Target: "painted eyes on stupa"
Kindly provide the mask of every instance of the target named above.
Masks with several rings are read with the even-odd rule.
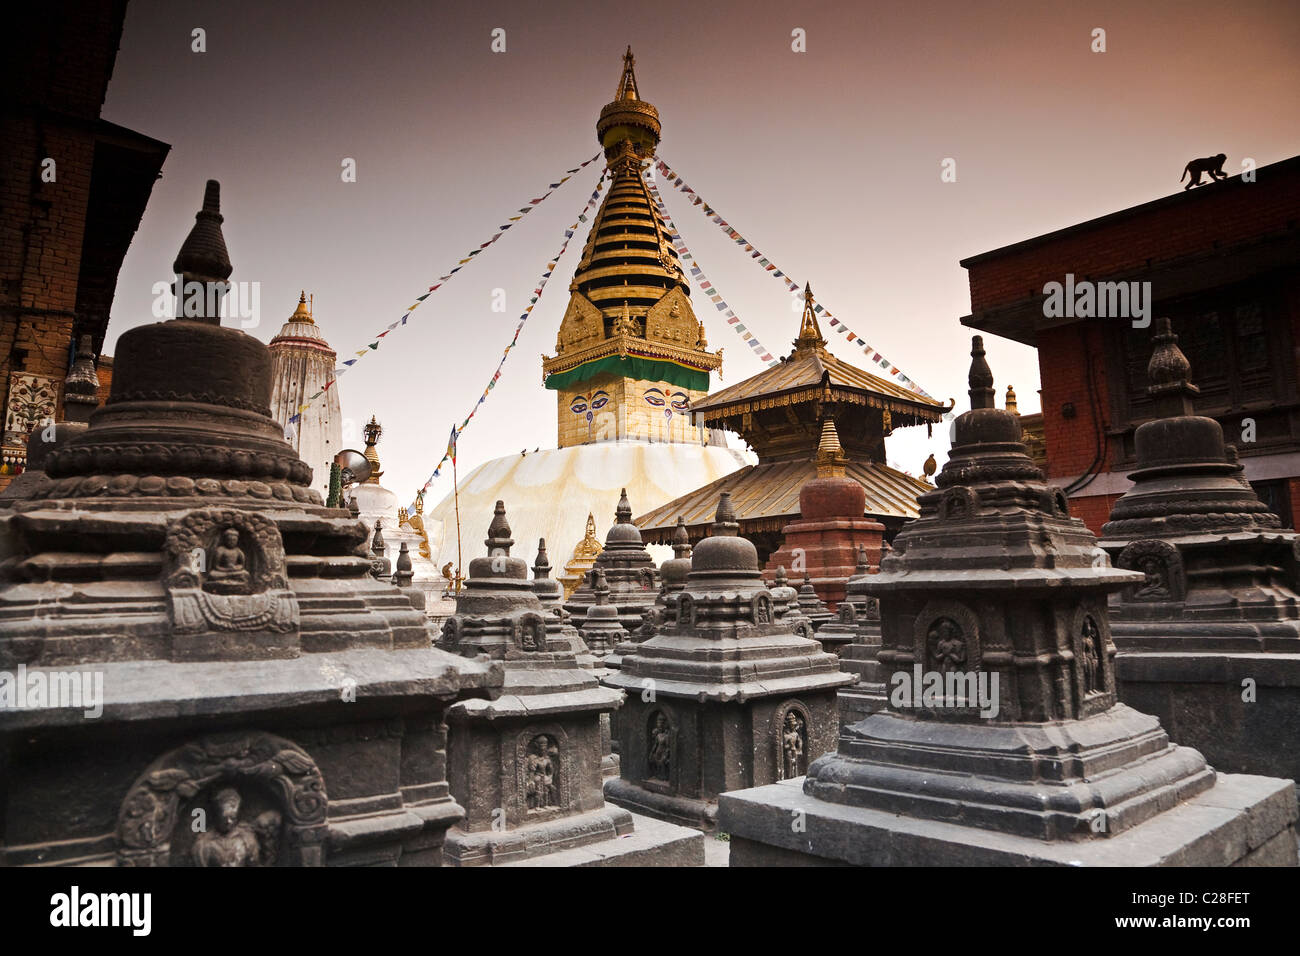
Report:
[[[680,411],[686,411],[689,407],[689,397],[683,392],[677,392],[670,395],[656,388],[649,388],[643,395],[645,401],[653,407],[660,408],[670,404],[673,409]]]
[[[599,410],[608,404],[609,398],[608,394],[602,390],[594,392],[591,396],[578,396],[571,403],[571,412],[579,415],[590,410]]]

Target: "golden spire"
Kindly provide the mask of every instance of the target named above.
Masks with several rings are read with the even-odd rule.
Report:
[[[809,282],[804,291],[805,304],[798,336],[794,343],[796,350],[802,350],[812,348],[823,348],[828,343],[822,336],[813,306],[814,299]]]
[[[635,62],[630,45],[629,45],[624,56],[624,66],[623,71],[614,100],[640,100],[634,72],[634,66]]]
[[[827,418],[822,421],[821,436],[815,458],[818,478],[844,477],[847,458],[841,447],[836,427],[833,419]]]
[[[364,428],[366,444],[364,455],[371,465],[371,473],[367,479],[366,484],[378,485],[380,477],[383,473],[380,466],[380,461],[375,447],[382,433],[382,427],[372,414],[372,419]]]
[[[1013,387],[1009,385],[1006,392],[1005,410],[1013,414],[1018,414],[1018,408],[1016,395]]]
[[[300,292],[300,299],[296,309],[289,319],[292,322],[298,322],[313,323],[313,318],[312,313],[307,304],[307,298],[304,290]]]

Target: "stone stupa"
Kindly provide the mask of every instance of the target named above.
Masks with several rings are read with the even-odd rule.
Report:
[[[509,556],[513,543],[504,503],[498,500],[486,539],[487,555],[471,560],[466,585],[456,600],[456,613],[445,622],[438,647],[474,660],[484,655],[505,665],[505,687],[495,700],[466,700],[450,706],[447,715],[450,731],[449,777],[453,794],[467,807],[467,817],[446,838],[447,861],[462,866],[541,862],[549,865],[622,864],[703,864],[703,846],[697,834],[655,821],[637,820],[628,811],[605,803],[602,793],[602,718],[620,706],[623,694],[601,685],[590,669],[581,665],[582,642],[564,634],[537,596],[524,559]]]
[[[270,414],[271,358],[266,346],[238,329],[220,327],[218,303],[232,269],[222,234],[218,182],[208,181],[202,209],[173,266],[184,285],[175,292],[202,300],[201,314],[131,328],[118,339],[111,395],[86,428],[48,454],[44,480],[0,515],[0,670],[24,669],[28,677],[103,679],[93,720],[85,693],[29,709],[0,709],[0,749],[8,761],[0,780],[0,865],[437,865],[446,829],[463,815],[446,782],[444,708],[454,700],[496,692],[503,680],[501,665],[434,650],[423,615],[402,592],[371,577],[366,528],[344,510],[323,508],[309,465],[299,458]],[[199,833],[190,825],[201,809],[220,823]]]
[[[1117,501],[1099,542],[1117,566],[1141,572],[1145,577],[1111,599],[1120,699],[1157,716],[1175,739],[1199,749],[1218,770],[1300,777],[1300,749],[1292,744],[1300,730],[1300,594],[1296,594],[1300,536],[1282,526],[1245,480],[1233,446],[1225,445],[1219,422],[1195,414],[1189,364],[1166,317],[1158,321],[1148,373],[1157,419],[1139,426],[1135,434],[1137,467],[1129,476],[1134,486]]]
[[[643,612],[654,606],[659,587],[658,570],[643,542],[641,531],[632,521],[632,509],[624,488],[615,512],[615,522],[608,530],[603,548],[596,557],[581,586],[574,591],[565,605],[579,629],[583,628],[588,609],[597,603],[596,584],[598,572],[609,589],[607,602],[615,608],[618,624],[630,633],[641,625]]]
[[[822,651],[816,641],[796,635],[775,619],[772,596],[762,580],[755,545],[740,536],[728,493],[721,494],[712,535],[695,545],[685,588],[677,594],[674,619],[622,660],[622,668],[605,677],[605,684],[629,690],[616,725],[623,776],[605,784],[608,797],[631,810],[705,829],[714,828],[719,793],[803,775],[808,760],[833,748],[838,729],[835,692],[854,678],[837,670],[837,658]]]
[[[1096,540],[1028,457],[1016,416],[994,406],[993,378],[976,335],[970,377],[971,410],[956,419],[952,451],[934,490],[920,497],[921,517],[899,533],[871,587],[881,600],[883,644],[879,659],[889,675],[890,704],[843,731],[837,752],[812,761],[806,778],[721,796],[718,825],[730,834],[730,865],[846,864],[878,866],[959,865],[1296,865],[1296,791],[1291,780],[1215,774],[1198,751],[1172,744],[1157,720],[1117,702],[1107,596],[1141,579],[1133,572],[1095,565]]]

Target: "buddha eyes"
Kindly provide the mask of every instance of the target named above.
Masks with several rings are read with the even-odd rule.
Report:
[[[572,402],[570,407],[573,414],[581,414],[589,410],[599,410],[609,403],[609,395],[602,390],[596,392],[589,398],[585,396],[578,396]]]
[[[663,407],[666,403],[665,398],[661,392],[657,389],[649,389],[644,394],[645,401],[652,406],[657,407]]]
[[[689,397],[684,393],[678,392],[673,394],[672,399],[672,407],[677,410],[685,410],[689,408]]]
[[[664,407],[670,404],[673,409],[680,411],[689,410],[689,396],[679,391],[670,395],[657,388],[649,388],[643,395],[646,402],[653,407]]]

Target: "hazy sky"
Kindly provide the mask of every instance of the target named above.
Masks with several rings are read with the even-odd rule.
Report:
[[[614,95],[625,45],[633,44],[641,95],[659,108],[665,131],[659,153],[728,221],[882,353],[937,397],[964,399],[970,334],[957,321],[971,309],[963,257],[1175,192],[1185,161],[1223,151],[1233,172],[1246,155],[1263,165],[1300,153],[1300,7],[1292,0],[1232,3],[1033,2],[651,3],[193,3],[132,0],[103,116],[173,145],[120,276],[105,350],[129,327],[151,321],[152,284],[165,279],[210,177],[221,181],[233,280],[260,282],[260,324],[249,332],[268,341],[295,307],[300,287],[314,293],[316,320],[343,360],[368,343],[436,280],[564,171],[598,152],[594,128],[599,109]],[[541,272],[590,192],[599,166],[594,163],[456,276],[339,381],[344,415],[355,423],[353,444],[372,413],[383,423],[384,483],[408,499],[441,457],[450,425],[464,419],[488,381]],[[460,440],[460,472],[497,455],[555,444],[555,397],[541,388],[540,353],[551,354],[584,234],[578,235],[525,329],[499,383]],[[786,352],[799,324],[785,290],[670,189],[665,202],[703,268],[747,326],[776,354]],[[986,344],[999,392],[1014,383],[1022,411],[1038,410],[1036,352],[993,337]],[[764,367],[698,291],[692,291],[713,348],[724,347],[723,384],[739,381]],[[915,472],[930,450],[943,460],[947,434],[906,428],[890,439],[890,461]],[[861,350],[830,333],[836,355],[866,366]],[[939,180],[944,157],[956,159],[957,183]],[[1107,53],[1089,51],[1095,27],[1106,29]],[[356,159],[357,182],[340,181],[343,158]],[[492,29],[506,30],[506,53],[490,51]],[[807,53],[791,52],[793,29],[806,30]],[[190,51],[195,27],[206,30],[206,53]],[[445,476],[430,489],[431,505],[451,489]],[[491,310],[496,288],[506,290],[508,312]]]

